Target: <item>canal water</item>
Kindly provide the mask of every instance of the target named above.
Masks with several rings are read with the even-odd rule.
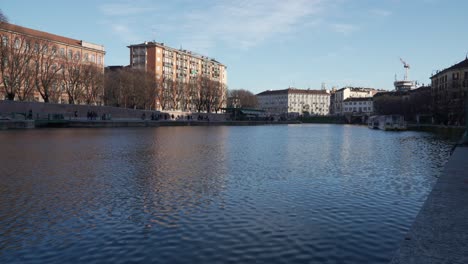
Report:
[[[331,125],[290,125],[284,126],[223,127],[174,127],[119,129],[67,129],[0,132],[0,263],[254,263],[388,263],[417,214],[448,158],[452,143],[430,134],[417,132],[386,132],[353,126]]]

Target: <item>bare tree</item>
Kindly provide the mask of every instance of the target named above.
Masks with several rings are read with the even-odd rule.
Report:
[[[23,85],[21,89],[19,91],[17,95],[19,101],[35,101],[34,94],[35,89],[34,80],[35,80],[34,71],[30,68],[29,68],[25,76],[25,80]]]
[[[250,108],[256,108],[258,105],[257,97],[251,92],[247,90],[241,89],[236,89],[234,90],[229,90],[228,95],[230,99],[230,100],[237,99],[239,100],[241,107]],[[232,105],[232,101],[228,102],[229,105]]]
[[[203,76],[198,76],[196,80],[196,87],[193,92],[193,99],[192,99],[197,112],[200,112],[204,110],[205,104],[205,95],[204,97],[206,86],[207,78]]]
[[[32,50],[30,47],[30,42],[29,38],[17,36],[17,37],[10,39],[6,36],[2,36],[0,43],[0,78],[7,100],[14,100],[16,96],[24,86],[30,75],[30,66],[33,56]],[[28,88],[26,91],[30,92]]]
[[[104,93],[105,104],[110,106],[114,106],[119,107],[123,105],[122,94],[122,80],[123,70],[109,70],[105,72]]]
[[[33,64],[34,84],[37,90],[40,94],[46,104],[51,101],[56,102],[61,94],[60,85],[58,85],[59,81],[59,77],[58,72],[62,69],[57,64],[57,59],[56,48],[51,46],[50,42],[37,40],[32,46],[34,56],[33,57]]]
[[[103,97],[104,93],[104,88],[103,84],[104,80],[104,74],[101,68],[92,63],[83,65],[83,76],[82,74],[83,79],[82,86],[83,84],[84,97],[86,104],[94,104],[98,105],[102,104]]]
[[[224,83],[218,82],[217,83],[218,89],[214,92],[216,93],[215,98],[214,105],[215,109],[214,109],[216,113],[222,108],[226,106],[227,100],[227,87]]]
[[[190,111],[192,111],[196,109],[196,100],[198,93],[198,78],[194,77],[190,77],[189,81],[187,85],[187,89],[186,94],[187,92],[186,99],[187,109]]]
[[[6,15],[5,15],[1,9],[0,10],[0,23],[8,23],[8,19]]]
[[[163,78],[161,82],[161,86],[158,88],[160,88],[158,92],[158,101],[160,102],[160,106],[162,110],[168,110],[171,105],[171,90],[174,84],[173,85],[173,80],[168,78]]]
[[[84,66],[81,61],[80,54],[76,52],[75,56],[63,56],[61,75],[60,73],[60,78],[62,86],[65,90],[68,96],[68,104],[74,104],[79,103],[83,99],[84,93],[83,88],[83,84],[86,80],[84,79],[90,76],[85,76],[83,69]]]

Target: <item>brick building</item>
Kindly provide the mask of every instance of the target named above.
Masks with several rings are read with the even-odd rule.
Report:
[[[25,77],[27,71],[32,72],[36,70],[36,76],[41,73],[41,75],[50,74],[50,87],[46,87],[54,92],[53,97],[46,99],[59,103],[65,103],[69,102],[69,96],[74,96],[66,89],[71,84],[66,79],[63,74],[67,66],[73,62],[75,71],[79,70],[81,65],[92,65],[99,72],[103,74],[104,70],[105,56],[105,50],[103,46],[94,44],[81,40],[74,39],[3,22],[5,23],[0,23],[0,54],[4,67],[1,67],[0,78],[0,98],[3,99],[8,95],[4,84],[10,85],[13,81],[21,87],[15,95],[14,100],[31,101],[44,101],[44,97],[39,90],[40,88],[31,89],[31,93],[20,96],[34,81]],[[93,104],[101,104],[102,98],[102,94],[93,94]],[[26,60],[25,67],[16,69],[12,62]],[[91,99],[84,97],[80,99],[78,97],[74,103],[85,103]],[[84,91],[75,91],[77,94]],[[81,86],[86,88],[86,83]],[[29,53],[28,57],[24,55]]]
[[[130,64],[131,68],[144,70],[153,74],[156,81],[162,84],[162,92],[168,94],[168,97],[174,97],[174,92],[171,92],[170,86],[176,86],[180,88],[184,86],[194,85],[190,87],[201,87],[208,80],[216,91],[217,97],[215,101],[222,102],[220,106],[225,108],[227,99],[227,67],[215,59],[187,50],[181,49],[176,49],[154,41],[127,46],[130,50]],[[192,95],[188,94],[181,94],[176,96],[186,98],[188,102],[188,106],[183,106],[178,103],[170,103],[169,108],[173,110],[184,110],[200,108],[193,103],[193,91]],[[162,109],[168,106],[164,106],[160,99],[156,99],[156,109]],[[209,107],[204,107],[204,111],[210,111]]]
[[[465,110],[467,101],[466,98],[468,94],[468,58],[464,58],[466,59],[450,67],[438,72],[431,77],[431,92],[433,103],[433,107],[435,122],[453,125],[457,125],[464,124],[466,111]]]

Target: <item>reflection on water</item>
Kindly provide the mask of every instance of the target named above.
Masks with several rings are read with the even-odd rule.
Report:
[[[18,131],[3,131],[0,135],[0,263],[123,262],[195,263],[232,262],[288,263],[305,261],[335,263],[387,263],[417,213],[448,157],[450,143],[428,134],[412,132],[391,133],[350,126],[320,125],[295,125],[289,126],[233,127],[165,127],[150,129],[73,129]]]

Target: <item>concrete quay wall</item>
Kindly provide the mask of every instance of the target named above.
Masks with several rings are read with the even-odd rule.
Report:
[[[98,121],[104,115],[110,116],[112,120],[133,120],[141,120],[144,114],[146,120],[151,119],[151,114],[161,115],[162,119],[166,116],[168,120],[173,119],[177,119],[177,117],[182,120],[189,116],[193,117],[191,119],[197,120],[198,116],[211,121],[226,121],[227,115],[225,114],[188,112],[148,110],[134,109],[106,106],[80,105],[61,104],[32,102],[25,102],[4,100],[0,100],[0,118],[5,117],[3,118],[18,119],[16,118],[25,119],[24,114],[28,114],[32,110],[32,119],[48,119],[50,115],[60,114],[67,120],[87,120],[87,113],[91,111],[96,112]]]
[[[78,128],[105,128],[128,127],[153,127],[176,126],[243,126],[266,125],[278,125],[297,124],[300,122],[279,122],[257,121],[179,121],[162,121],[140,120],[65,120],[61,121],[36,121],[36,127],[38,128],[45,127]]]
[[[468,263],[468,146],[457,147],[446,165],[442,174],[436,183],[415,220],[413,224],[391,262],[391,264],[434,264],[439,263],[464,264]]]
[[[0,120],[0,130],[15,129],[26,129],[35,128],[35,124],[33,120]]]

